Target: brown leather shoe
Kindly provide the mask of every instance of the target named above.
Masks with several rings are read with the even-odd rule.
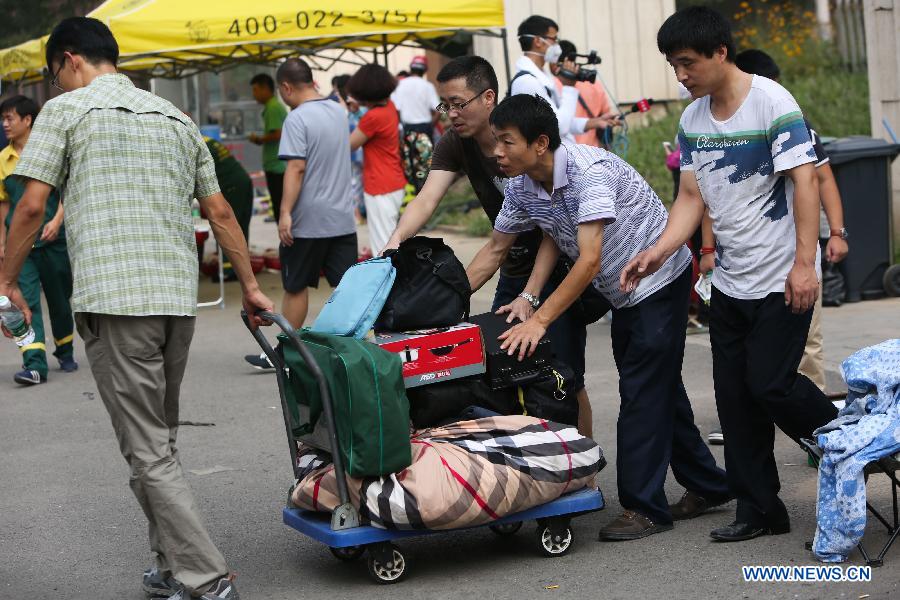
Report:
[[[710,509],[729,502],[732,498],[729,497],[715,502],[711,502],[698,494],[686,490],[681,499],[675,504],[669,506],[673,520],[683,520],[695,518]]]
[[[600,540],[615,541],[636,540],[657,533],[673,529],[673,525],[656,524],[646,517],[633,511],[625,510],[620,516],[600,530],[599,536]]]

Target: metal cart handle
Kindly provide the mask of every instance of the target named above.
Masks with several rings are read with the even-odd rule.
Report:
[[[267,311],[256,311],[257,316],[275,323],[286,336],[294,349],[298,352],[316,380],[322,401],[339,498],[341,504],[332,513],[331,526],[333,530],[353,528],[359,525],[358,513],[350,502],[342,456],[340,450],[334,418],[334,411],[327,382],[320,367],[284,315]],[[293,420],[287,402],[285,392],[286,386],[285,375],[286,365],[283,358],[273,347],[259,328],[251,328],[249,318],[245,310],[241,310],[241,317],[250,332],[275,368],[279,394],[285,419],[286,431],[289,443],[292,468],[296,478],[298,471],[296,460],[296,446],[293,433]]]

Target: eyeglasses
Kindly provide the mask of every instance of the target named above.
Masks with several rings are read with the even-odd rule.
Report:
[[[445,114],[451,111],[461,112],[463,109],[480,96],[485,93],[488,89],[486,88],[470,99],[462,103],[446,103],[442,102],[434,108],[437,112]]]
[[[61,72],[65,65],[66,57],[64,54],[59,67],[56,72],[51,75],[53,75],[50,84],[54,87],[62,91],[65,91],[59,83],[59,76]]]

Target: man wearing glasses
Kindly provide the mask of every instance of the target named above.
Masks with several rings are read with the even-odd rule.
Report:
[[[562,49],[558,41],[558,25],[551,19],[537,15],[531,15],[518,26],[517,34],[523,54],[515,64],[516,73],[510,83],[510,95],[524,94],[539,96],[549,103],[557,118],[561,137],[565,140],[575,142],[574,136],[596,129],[603,129],[617,124],[617,116],[612,112],[594,118],[575,117],[579,95],[573,79],[559,77],[563,89],[558,93],[553,77],[544,70],[545,65],[555,65],[562,59]],[[578,68],[572,60],[564,60],[561,65],[568,71],[577,72]]]
[[[494,68],[484,59],[477,56],[463,56],[450,61],[436,76],[441,103],[435,110],[448,115],[452,126],[437,143],[432,158],[432,166],[423,188],[405,210],[385,248],[395,248],[403,241],[417,234],[428,221],[459,173],[466,174],[486,214],[493,223],[500,211],[506,178],[501,172],[493,155],[495,140],[489,124],[489,116],[497,104],[498,84]],[[524,292],[542,236],[539,228],[519,235],[502,266],[492,310],[497,310],[514,302],[532,308],[553,291],[565,273],[555,274],[542,292],[539,298]],[[554,353],[575,372],[579,406],[578,432],[588,436],[592,434],[592,413],[584,382],[586,328],[577,306],[565,313],[547,329]]]

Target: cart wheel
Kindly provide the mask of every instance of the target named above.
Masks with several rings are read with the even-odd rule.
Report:
[[[900,296],[900,264],[889,266],[883,275],[883,285],[886,292],[889,296],[895,297]]]
[[[329,548],[332,554],[338,559],[345,562],[352,562],[360,558],[364,554],[365,550],[364,546],[349,546],[339,548],[331,547]]]
[[[392,546],[390,550],[392,557],[391,562],[383,563],[376,558],[376,554],[370,551],[367,558],[367,563],[369,574],[377,583],[384,584],[391,584],[399,581],[405,576],[406,565],[404,556],[397,548]]]
[[[503,537],[512,536],[520,530],[522,526],[522,522],[515,522],[513,523],[507,523],[491,525],[489,527],[490,530],[497,535]]]
[[[552,557],[561,556],[565,554],[570,550],[574,537],[573,532],[570,526],[559,528],[555,531],[548,525],[540,525],[537,530],[536,536],[540,549],[545,556]]]

